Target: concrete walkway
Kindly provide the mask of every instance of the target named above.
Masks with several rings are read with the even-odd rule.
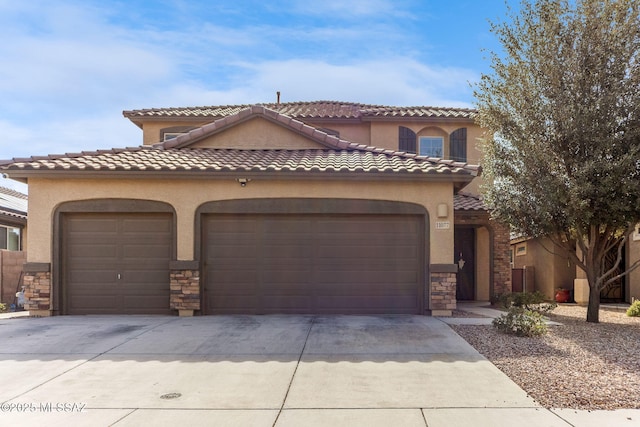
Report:
[[[62,316],[47,318],[0,319],[0,375],[5,386],[0,389],[0,425],[41,426],[137,426],[142,425],[237,426],[469,426],[603,426],[632,425],[640,420],[637,412],[607,414],[604,424],[599,414],[574,411],[550,411],[538,406],[527,394],[437,318],[418,316],[217,316],[185,318],[158,316]]]

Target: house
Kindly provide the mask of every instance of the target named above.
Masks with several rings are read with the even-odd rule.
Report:
[[[24,251],[27,222],[27,195],[11,189],[0,186],[0,302],[7,304],[12,304],[18,287],[22,266],[27,258]]]
[[[483,132],[474,122],[475,110],[453,108],[397,107],[326,101],[247,105],[133,110],[122,113],[143,131],[143,146],[7,160],[0,163],[3,174],[29,184],[30,239],[25,274],[27,309],[38,314],[107,314],[118,313],[195,314],[270,313],[417,314],[450,315],[458,300],[488,300],[493,294],[511,290],[508,227],[492,221],[477,194],[480,176],[478,142]]]
[[[511,239],[512,263],[514,270],[514,290],[519,288],[518,280],[523,270],[527,271],[528,280],[525,285],[527,291],[540,291],[550,298],[554,297],[555,291],[559,288],[570,289],[574,294],[574,298],[577,303],[586,305],[588,303],[589,291],[585,273],[563,254],[563,250],[555,245],[547,238],[515,238]],[[631,303],[636,299],[640,299],[640,267],[630,273],[606,286],[600,293],[600,302],[624,302]],[[638,224],[624,248],[622,262],[618,270],[619,274],[640,258],[640,224]],[[614,259],[609,261],[613,266]]]

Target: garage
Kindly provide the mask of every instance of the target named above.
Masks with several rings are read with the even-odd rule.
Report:
[[[62,291],[63,309],[64,314],[171,314],[169,307],[169,288],[168,284],[169,266],[172,256],[172,215],[163,213],[66,213],[62,215],[61,226]]]
[[[424,255],[424,217],[420,215],[392,214],[367,214],[270,213],[266,214],[206,214],[203,220],[204,298],[206,314],[260,314],[283,313],[314,314],[418,314],[422,312]]]

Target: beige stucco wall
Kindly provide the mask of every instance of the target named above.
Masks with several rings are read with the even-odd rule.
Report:
[[[535,290],[540,291],[550,298],[554,297],[556,289],[560,287],[571,289],[575,278],[575,265],[562,255],[562,249],[557,247],[548,239],[543,239],[542,244],[537,238],[511,246],[516,247],[522,243],[526,244],[527,250],[526,255],[519,255],[515,254],[513,260],[514,268],[533,267],[535,280]],[[558,254],[551,253],[547,249],[553,251]]]
[[[312,149],[327,148],[320,145],[316,142],[291,131],[287,128],[260,117],[256,117],[244,123],[240,126],[234,126],[189,146],[193,148],[222,148],[245,149]]]
[[[270,178],[254,178],[243,188],[232,178],[221,180],[189,179],[65,179],[55,180],[32,177],[29,181],[30,190],[29,217],[30,225],[28,262],[52,262],[52,241],[53,215],[57,206],[68,201],[114,198],[142,199],[169,203],[175,208],[177,219],[177,260],[194,260],[194,222],[196,209],[205,202],[221,200],[256,198],[279,198],[283,197],[300,198],[349,198],[399,201],[420,204],[426,208],[430,216],[430,263],[453,264],[453,226],[452,187],[450,183],[426,183],[367,181],[354,180],[342,181],[279,180]],[[438,221],[450,221],[450,229],[435,229],[436,211],[438,203],[447,203],[450,218],[438,218]]]

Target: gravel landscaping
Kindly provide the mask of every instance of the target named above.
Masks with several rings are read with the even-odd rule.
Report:
[[[549,333],[541,337],[527,338],[502,334],[490,326],[452,325],[452,328],[543,406],[549,408],[565,408],[589,410],[640,409],[640,318],[627,317],[624,311],[600,310],[600,324],[586,323],[586,308],[570,305],[561,305],[549,314],[549,319],[563,324],[559,326],[549,326]]]

